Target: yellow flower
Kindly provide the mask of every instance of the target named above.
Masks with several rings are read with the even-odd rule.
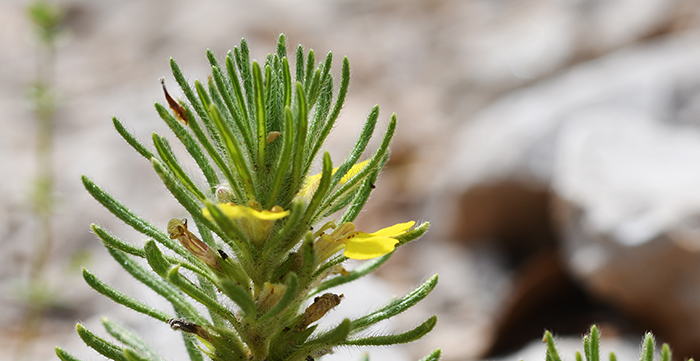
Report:
[[[222,203],[217,205],[222,212],[231,220],[238,223],[244,233],[256,244],[260,244],[267,239],[274,221],[285,217],[289,215],[290,211],[285,211],[279,206],[275,206],[269,210],[264,210],[260,211],[251,207],[239,205],[232,203]],[[208,219],[213,220],[209,210],[205,208],[202,213]]]
[[[306,178],[303,186],[297,195],[297,198],[302,199],[309,201],[317,189],[319,185],[322,176],[321,172],[317,174],[313,175]],[[341,179],[339,183],[340,185],[344,184],[361,171],[369,162],[369,160],[367,160],[356,164],[348,170],[348,171]],[[332,174],[335,174],[339,167],[337,167],[332,170]]]
[[[317,243],[317,249],[320,259],[326,259],[344,247],[344,255],[349,258],[359,260],[364,260],[379,257],[392,252],[398,242],[397,237],[407,232],[415,224],[414,220],[381,229],[373,233],[368,233],[356,231],[354,224],[347,222],[341,225],[329,235],[325,234],[321,234]],[[334,227],[331,223],[329,227]]]

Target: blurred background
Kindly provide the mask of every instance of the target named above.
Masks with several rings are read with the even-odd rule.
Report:
[[[207,78],[206,48],[221,58],[245,36],[257,60],[273,51],[278,34],[286,33],[289,47],[313,48],[319,57],[332,50],[335,56],[336,78],[342,56],[350,58],[352,73],[348,102],[327,147],[336,163],[348,153],[371,106],[380,104],[382,124],[396,111],[399,123],[391,158],[359,223],[369,231],[407,219],[430,220],[433,228],[424,238],[403,248],[373,277],[349,291],[335,314],[341,317],[371,310],[437,272],[441,284],[420,306],[382,328],[402,331],[437,313],[439,325],[423,340],[399,347],[368,350],[373,360],[417,360],[437,346],[443,349],[444,360],[543,360],[541,337],[546,328],[556,334],[568,360],[581,348],[580,337],[595,322],[602,328],[604,352],[617,351],[619,360],[636,358],[642,334],[648,329],[673,348],[677,358],[700,357],[700,45],[700,2],[689,0],[395,0],[140,1],[72,0],[50,2],[62,10],[58,29],[41,35],[28,13],[29,1],[7,0],[0,2],[0,349],[1,360],[53,360],[55,344],[84,359],[102,359],[83,345],[73,330],[78,320],[104,335],[99,319],[103,314],[141,333],[171,360],[185,360],[179,336],[164,325],[123,308],[98,295],[81,280],[80,267],[84,266],[117,288],[159,307],[168,307],[130,279],[110,257],[88,227],[96,222],[128,241],[140,244],[145,238],[117,221],[83,190],[79,176],[88,175],[139,214],[165,228],[168,219],[185,215],[144,159],[130,149],[110,125],[115,115],[147,144],[152,131],[173,138],[152,107],[164,101],[158,78],[165,77],[173,96],[179,96],[167,62],[172,56],[191,80]],[[360,354],[341,349],[330,360],[357,360]]]

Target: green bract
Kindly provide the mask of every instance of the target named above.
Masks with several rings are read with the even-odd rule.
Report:
[[[166,187],[190,215],[187,219],[172,219],[165,230],[146,221],[86,177],[82,179],[87,191],[114,215],[149,238],[142,246],[128,243],[95,224],[91,227],[117,262],[135,278],[172,303],[172,310],[158,310],[117,291],[86,270],[82,271],[88,285],[118,303],[162,322],[163,326],[181,332],[191,360],[311,360],[332,352],[338,346],[389,345],[414,341],[429,332],[436,323],[435,315],[411,330],[397,334],[362,333],[370,326],[404,311],[426,297],[437,284],[437,274],[410,293],[365,316],[344,320],[330,329],[319,329],[317,321],[344,299],[363,295],[338,295],[327,291],[371,273],[388,259],[394,250],[427,232],[428,223],[416,225],[411,221],[374,232],[359,232],[352,223],[368,199],[387,157],[396,123],[394,114],[378,148],[360,162],[378,120],[378,106],[371,110],[355,146],[345,160],[334,168],[328,153],[320,154],[321,148],[339,116],[349,85],[349,61],[343,60],[338,92],[334,92],[330,53],[318,65],[313,52],[297,47],[294,72],[290,68],[284,36],[280,36],[276,52],[268,56],[263,65],[250,59],[245,39],[228,54],[222,66],[210,51],[206,53],[212,69],[206,84],[196,81],[190,86],[174,59],[170,61],[172,72],[187,101],[177,101],[171,97],[162,81],[167,105],[155,104],[156,110],[199,167],[200,175],[184,171],[165,137],[153,134],[154,151],[137,141],[116,117],[112,119],[117,132],[152,165]],[[131,332],[106,319],[104,326],[119,344],[101,338],[79,323],[76,330],[86,344],[111,360],[160,360],[158,354]],[[347,257],[369,260],[353,271],[342,268]],[[340,223],[320,221],[341,210]],[[63,360],[78,360],[58,347],[56,353]],[[309,176],[310,168],[320,162],[321,174]],[[438,360],[440,351],[436,351],[425,360]],[[202,305],[209,313],[201,314]]]

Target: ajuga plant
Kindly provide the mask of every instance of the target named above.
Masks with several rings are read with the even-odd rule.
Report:
[[[87,191],[111,213],[147,237],[144,243],[128,243],[96,224],[91,227],[114,259],[132,276],[172,303],[172,310],[154,308],[111,287],[84,268],[84,280],[98,292],[181,333],[190,360],[315,360],[339,347],[392,345],[414,341],[429,332],[436,323],[435,315],[413,329],[397,334],[379,334],[367,328],[402,312],[426,297],[436,287],[437,275],[431,277],[413,291],[364,316],[348,318],[324,330],[317,325],[320,319],[345,299],[364,295],[334,293],[334,288],[367,275],[387,261],[395,249],[425,234],[429,223],[404,222],[373,232],[359,231],[353,223],[367,201],[388,158],[390,142],[396,127],[396,117],[392,114],[377,150],[366,150],[377,124],[379,108],[371,109],[353,149],[335,168],[329,154],[320,152],[338,117],[348,90],[350,71],[348,59],[343,59],[339,84],[335,84],[331,74],[332,54],[317,63],[314,52],[298,47],[291,67],[283,34],[274,53],[268,55],[263,64],[251,60],[245,39],[220,63],[211,51],[206,53],[212,70],[205,84],[199,81],[189,84],[175,61],[171,60],[172,73],[186,100],[174,100],[161,79],[166,104],[154,104],[157,111],[198,166],[197,174],[185,170],[165,137],[153,133],[153,151],[137,140],[118,119],[112,118],[115,129],[137,153],[146,159],[189,216],[160,226],[148,222],[86,177],[81,178]],[[77,332],[86,344],[109,359],[121,361],[161,360],[141,338],[106,318],[103,325],[114,340],[104,339],[78,323]],[[61,360],[78,359],[57,346],[56,353]],[[364,260],[354,270],[343,267],[347,259]],[[424,360],[438,360],[440,351],[436,350]],[[321,173],[312,175],[314,167]]]
[[[601,361],[600,350],[600,333],[597,327],[593,325],[588,334],[583,337],[583,345],[585,361]],[[654,337],[649,331],[644,337],[642,343],[639,361],[654,361],[656,352],[656,346]],[[552,335],[549,331],[545,331],[543,341],[546,345],[545,361],[562,361],[556,348],[555,342]],[[669,345],[664,343],[661,349],[659,361],[672,361],[672,354]],[[575,361],[583,361],[583,356],[577,350],[575,357]],[[612,351],[609,355],[609,361],[617,361],[617,357]],[[693,361],[692,358],[687,361]]]

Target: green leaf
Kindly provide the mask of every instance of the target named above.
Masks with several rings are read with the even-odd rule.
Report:
[[[295,350],[289,357],[285,358],[287,360],[305,360],[307,356],[317,350],[328,349],[334,346],[344,343],[350,331],[350,320],[344,319],[338,326],[327,332],[321,334],[317,337],[307,342]]]
[[[123,241],[112,234],[98,225],[94,224],[91,224],[91,228],[96,235],[102,240],[105,245],[112,248],[117,249],[123,252],[143,258],[145,257],[145,253],[143,249]]]
[[[204,151],[187,129],[169,113],[165,107],[159,103],[155,103],[155,107],[160,117],[164,120],[171,130],[174,133],[197,164],[205,177],[212,191],[220,182],[218,176],[216,173],[209,160],[204,153]],[[150,156],[149,161],[154,156]]]
[[[54,348],[57,356],[60,360],[65,361],[83,361],[76,357],[57,346]]]
[[[241,115],[243,119],[243,124],[242,124],[245,129],[245,133],[251,135],[250,123],[246,120],[250,119],[246,105],[246,100],[243,94],[240,82],[238,76],[236,66],[230,53],[225,60],[228,77],[235,96],[237,108]]]
[[[151,348],[146,342],[134,333],[118,324],[105,317],[101,319],[102,324],[110,335],[125,345],[134,349],[135,350],[125,349],[126,358],[139,360],[138,356],[145,360],[158,361],[163,359],[156,353]]]
[[[356,175],[351,178],[344,184],[334,191],[333,194],[325,199],[323,205],[319,208],[319,212],[311,219],[314,221],[332,204],[341,196],[346,192],[353,188],[360,181],[369,175],[371,172],[376,170],[388,151],[390,143],[396,128],[396,118],[395,114],[392,114],[387,130],[379,147],[366,166],[361,169]]]
[[[279,158],[275,169],[276,169],[271,188],[266,202],[264,206],[265,209],[269,209],[276,204],[279,204],[278,196],[292,158],[292,154],[294,142],[294,137],[295,133],[293,123],[293,118],[292,111],[288,105],[284,110],[284,127],[282,131],[283,143]],[[281,206],[285,206],[283,203]]]
[[[78,323],[76,329],[81,339],[90,347],[109,359],[117,361],[129,361],[124,354],[122,348],[96,335],[83,326],[82,324]]]
[[[86,176],[82,176],[82,181],[86,189],[93,197],[113,214],[130,226],[136,230],[154,239],[160,243],[171,249],[187,259],[193,257],[185,249],[176,242],[172,240],[163,232],[136,214],[99,187],[90,179]]]
[[[600,335],[596,326],[592,325],[590,332],[590,340],[588,348],[587,359],[589,361],[600,361],[600,350],[599,352]]]
[[[166,322],[171,317],[163,312],[148,306],[135,300],[128,296],[116,290],[99,279],[85,268],[83,268],[82,273],[87,284],[98,292],[111,299],[115,302],[123,305],[137,312],[147,315],[163,322]]]
[[[251,174],[250,169],[238,143],[238,140],[229,126],[223,119],[217,107],[212,105],[209,109],[211,115],[217,128],[223,139],[223,147],[226,151],[234,165],[238,175],[240,177],[242,186],[245,191],[248,200],[255,199],[255,191]]]
[[[431,277],[419,287],[400,299],[393,300],[385,306],[370,314],[353,321],[352,327],[354,333],[382,320],[392,317],[402,312],[411,307],[426,297],[435,287],[438,281],[438,275],[436,274]]]
[[[253,76],[253,83],[255,111],[257,155],[257,161],[256,163],[261,169],[265,167],[265,152],[267,144],[267,124],[265,114],[266,106],[263,93],[264,92],[263,79],[260,66],[255,60],[252,64]]]
[[[296,106],[294,130],[295,136],[294,145],[295,145],[292,163],[292,182],[290,190],[295,194],[303,183],[303,179],[305,176],[304,152],[306,144],[307,131],[308,127],[308,110],[305,95],[301,84],[297,81],[295,89],[296,101],[297,106]]]
[[[150,240],[145,243],[144,248],[146,258],[148,262],[151,267],[156,273],[162,277],[166,277],[167,273],[172,265],[167,261],[160,250],[157,246],[154,241]]]
[[[238,305],[241,310],[244,319],[245,318],[254,317],[256,312],[256,307],[255,302],[248,291],[243,287],[227,279],[223,279],[219,284],[221,289],[232,301]]]
[[[546,361],[561,361],[561,359],[557,351],[552,335],[549,331],[545,331],[544,338],[545,343],[546,341],[546,346],[547,346],[545,355]]]
[[[310,292],[309,296],[317,294],[331,288],[348,283],[367,275],[374,271],[388,260],[393,253],[390,253],[383,256],[372,259],[365,262],[358,267],[351,271],[346,276],[342,275],[335,277],[323,282]]]
[[[349,61],[346,56],[343,61],[341,76],[341,82],[338,97],[331,113],[326,122],[322,125],[321,131],[316,139],[312,149],[308,156],[313,160],[332,129],[340,113],[346,97],[350,79],[350,68]]]
[[[429,222],[424,222],[419,225],[415,227],[407,232],[397,237],[397,240],[400,240],[397,246],[402,246],[420,237],[425,234],[428,230],[430,225]]]
[[[168,280],[179,288],[189,296],[197,301],[209,309],[213,309],[221,316],[228,320],[239,331],[241,331],[241,326],[235,315],[216,300],[211,298],[195,285],[179,273],[179,267],[175,266],[168,272]]]
[[[640,361],[654,361],[655,341],[653,336],[649,331],[645,335],[642,346],[642,350],[640,356]]]
[[[118,119],[117,117],[112,117],[113,125],[117,131],[131,147],[144,157],[149,160],[155,155],[151,152],[132,135],[124,126]]]
[[[184,172],[172,151],[166,139],[153,132],[153,141],[160,157],[173,175],[180,181],[182,185],[198,199],[201,201],[207,199],[206,195],[197,187],[188,175]]]
[[[671,361],[672,359],[672,354],[669,346],[667,345],[669,344],[664,343],[662,346],[661,356],[660,361]]]
[[[200,315],[198,311],[189,303],[179,290],[167,283],[161,278],[152,272],[148,271],[139,265],[124,253],[113,249],[108,249],[111,256],[128,272],[136,279],[150,288],[174,305],[176,310],[184,314],[184,316],[193,322],[204,325],[209,323],[206,319]]]
[[[142,355],[137,352],[136,351],[129,348],[125,348],[123,352],[124,352],[125,357],[130,361],[152,361],[157,359],[142,356]]]
[[[432,316],[422,324],[411,330],[404,333],[393,335],[374,336],[365,338],[349,340],[342,343],[344,345],[371,346],[391,345],[396,344],[412,342],[422,337],[433,329],[437,321],[437,316]]]
[[[363,183],[354,195],[349,195],[352,200],[350,205],[342,216],[340,224],[347,222],[353,222],[363,209],[371,194],[378,176],[378,170],[370,174],[364,181]],[[332,209],[326,212],[327,215],[334,213],[335,209]],[[340,202],[343,206],[342,202]]]
[[[376,126],[379,114],[379,106],[375,105],[368,116],[360,136],[352,150],[348,156],[335,173],[331,182],[331,187],[333,187],[339,183],[342,177],[344,177],[347,173],[356,163],[365,150],[371,138]]]
[[[436,349],[428,355],[420,360],[418,361],[437,361],[439,360],[441,355],[441,351],[440,349]]]

